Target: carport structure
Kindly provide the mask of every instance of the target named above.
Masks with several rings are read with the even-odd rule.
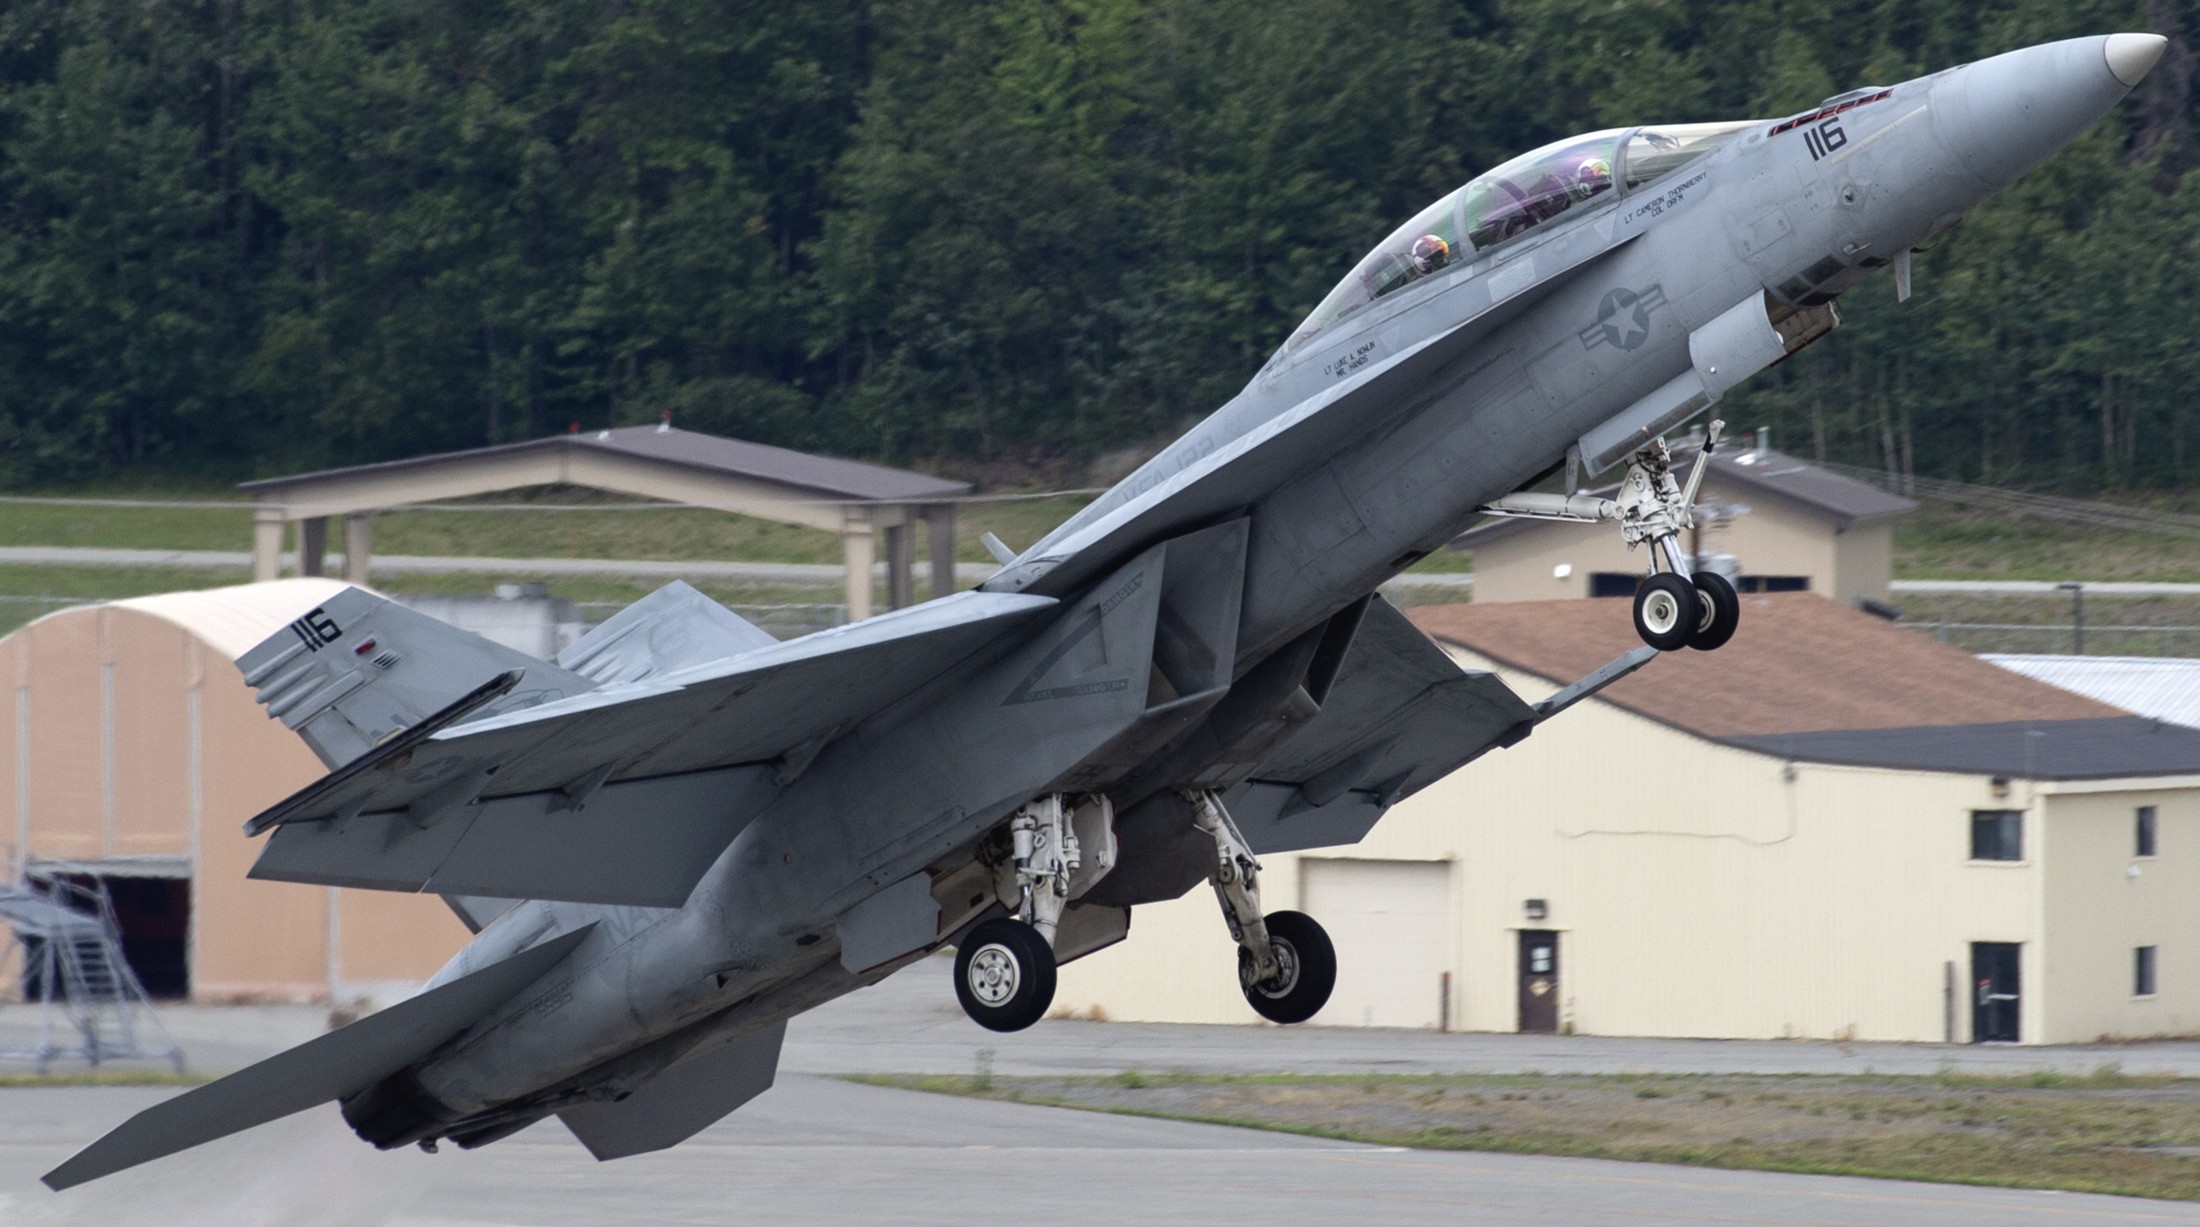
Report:
[[[278,578],[286,524],[297,522],[300,575],[321,576],[326,566],[329,522],[341,516],[344,529],[344,579],[364,585],[369,574],[373,518],[377,511],[532,486],[566,484],[766,519],[836,533],[842,541],[848,616],[852,621],[872,614],[872,571],[882,552],[888,566],[890,606],[913,603],[914,528],[920,520],[926,525],[934,596],[954,590],[955,499],[971,490],[968,483],[673,428],[669,423],[572,433],[523,442],[254,481],[239,486],[259,503],[254,516],[254,580]]]

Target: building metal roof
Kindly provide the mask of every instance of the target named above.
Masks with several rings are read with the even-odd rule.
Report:
[[[1913,769],[2072,779],[2200,772],[2200,730],[2165,724],[1998,666],[1927,636],[1812,593],[1744,595],[1740,631],[1716,653],[1674,652],[1600,692],[1598,699],[1706,739],[1787,758]],[[1424,606],[1407,611],[1414,622],[1435,639],[1558,683],[1581,677],[1637,644],[1625,601],[1563,600],[1479,605]]]
[[[529,441],[300,474],[242,483],[240,489],[255,495],[277,495],[325,481],[385,475],[559,449],[599,449],[687,470],[772,482],[813,492],[823,498],[860,502],[925,502],[951,498],[969,492],[971,484],[834,457],[822,456],[660,425],[636,426],[552,436]]]
[[[176,625],[233,660],[348,586],[341,580],[316,577],[302,577],[203,590],[159,594],[108,602],[108,606],[146,613]],[[99,606],[60,611],[48,617],[82,616]]]
[[[1730,447],[1714,453],[1706,482],[1716,481],[1734,492],[1786,501],[1830,523],[1837,532],[1857,524],[1900,516],[1915,510],[1916,502],[1776,451]],[[1495,518],[1460,535],[1451,543],[1454,548],[1467,549],[1534,528],[1543,522],[1521,517]],[[1675,446],[1675,459],[1683,466],[1693,463],[1694,445]],[[1616,489],[1616,485],[1597,490],[1605,495]]]
[[[2200,727],[2200,660],[2177,658],[2105,657],[2034,655],[1986,655],[1981,658],[2024,675],[2114,705],[2146,717],[2192,727]]]
[[[2008,671],[1922,633],[1808,592],[1743,595],[1741,626],[1731,643],[1712,653],[1674,652],[1601,692],[1600,698],[1698,735],[1721,739],[1820,731],[2121,717],[2130,712]],[[1407,612],[1430,636],[1560,683],[1578,678],[1638,644],[1624,599],[1421,606]]]
[[[2134,715],[2116,719],[2087,719],[1821,732],[1727,739],[1728,743],[1789,759],[2037,779],[2092,779],[2163,775],[2200,774],[2200,730]]]

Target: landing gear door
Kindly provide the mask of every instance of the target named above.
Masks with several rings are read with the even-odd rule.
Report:
[[[1594,476],[1722,398],[1732,387],[1829,332],[1839,319],[1827,306],[1797,312],[1758,290],[1689,335],[1690,368],[1582,436],[1577,445],[1584,468]]]

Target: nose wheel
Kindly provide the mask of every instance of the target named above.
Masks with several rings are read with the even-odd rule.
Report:
[[[1628,549],[1649,545],[1650,562],[1634,601],[1634,628],[1645,643],[1662,651],[1713,650],[1729,642],[1739,625],[1739,600],[1733,585],[1720,574],[1695,571],[1680,546],[1680,533],[1694,527],[1695,498],[1724,424],[1713,420],[1685,486],[1674,477],[1671,455],[1662,439],[1654,439],[1630,457],[1623,480],[1612,498],[1581,494],[1562,495],[1524,492],[1508,495],[1482,508],[1485,514],[1585,523],[1617,520]]]
[[[1710,651],[1727,644],[1737,630],[1740,614],[1738,594],[1731,582],[1718,572],[1702,571],[1689,577],[1699,602],[1698,617],[1686,645],[1695,650]]]
[[[1639,585],[1634,601],[1634,628],[1645,643],[1662,651],[1674,651],[1686,647],[1702,621],[1704,602],[1689,579],[1670,573],[1651,575]]]
[[[1635,629],[1644,642],[1665,652],[1684,648],[1711,651],[1729,642],[1739,625],[1739,597],[1730,581],[1716,572],[1703,571],[1687,577],[1665,572],[1646,578],[1638,588],[1634,602]]]

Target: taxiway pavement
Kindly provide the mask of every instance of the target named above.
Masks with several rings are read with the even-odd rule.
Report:
[[[2200,1223],[2200,1205],[2078,1195],[1533,1157],[1398,1150],[1256,1131],[953,1098],[852,1084],[829,1075],[856,1072],[1047,1074],[1141,1070],[1361,1072],[1882,1072],[2084,1070],[2114,1062],[2134,1071],[2200,1072],[2200,1044],[2043,1049],[1459,1035],[1372,1030],[1184,1027],[1051,1020],[1017,1036],[985,1034],[959,1015],[940,959],[794,1021],[778,1086],[726,1121],[672,1151],[598,1165],[554,1122],[476,1152],[376,1152],[351,1138],[333,1109],[319,1109],[57,1196],[36,1183],[39,1174],[132,1113],[173,1092],[162,1088],[71,1087],[0,1090],[0,1223],[12,1227],[298,1227],[557,1227],[605,1224],[955,1224],[1011,1216],[1068,1224],[1176,1223],[1321,1224],[1352,1222],[1638,1227],[1709,1223],[1812,1227],[1949,1227],[1985,1223],[2068,1227]],[[173,1009],[166,1013],[199,1068],[230,1068],[317,1034],[327,1012],[287,1007]],[[20,1033],[31,1012],[0,1010],[0,1047]]]

